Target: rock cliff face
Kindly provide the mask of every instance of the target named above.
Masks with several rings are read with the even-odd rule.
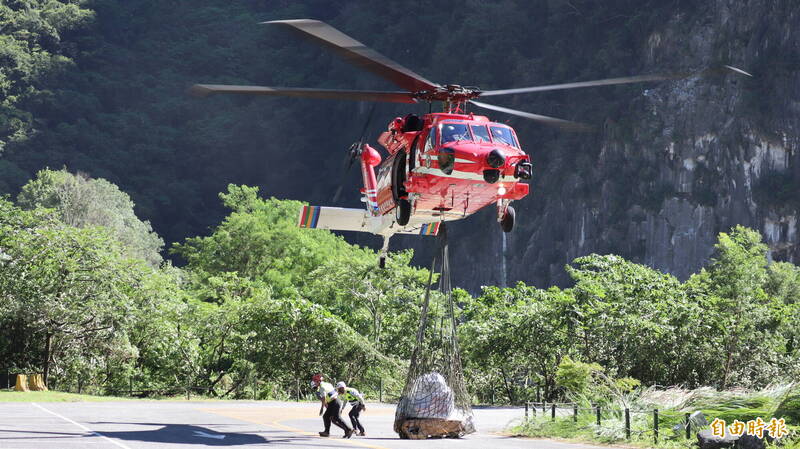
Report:
[[[455,260],[478,260],[473,264],[460,265],[454,274],[457,284],[474,291],[482,284],[523,281],[540,286],[569,283],[563,267],[576,257],[590,253],[615,253],[685,279],[709,260],[717,235],[738,223],[761,231],[774,259],[800,263],[798,223],[800,212],[800,121],[800,2],[718,0],[676,9],[672,17],[663,17],[662,25],[640,36],[643,73],[657,72],[669,67],[692,71],[727,63],[752,72],[753,78],[735,74],[711,74],[640,88],[623,117],[607,121],[599,134],[580,138],[564,137],[564,145],[580,148],[583,159],[570,157],[571,150],[563,148],[542,167],[537,165],[537,148],[526,147],[536,165],[531,197],[516,204],[518,225],[508,239],[506,252],[499,232],[478,232],[473,225],[456,227],[456,231],[470,236],[471,243],[455,245]],[[478,217],[480,229],[491,225],[491,212]],[[473,242],[488,241],[476,254]]]

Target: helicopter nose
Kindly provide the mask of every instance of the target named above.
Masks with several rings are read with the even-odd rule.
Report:
[[[498,168],[503,166],[506,162],[506,158],[502,151],[498,149],[493,149],[486,157],[487,164],[493,168]]]

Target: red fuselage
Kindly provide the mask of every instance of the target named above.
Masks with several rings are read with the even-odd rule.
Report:
[[[412,220],[436,221],[461,219],[488,205],[506,203],[526,197],[530,187],[520,180],[530,178],[530,158],[521,149],[514,130],[506,125],[493,122],[483,116],[446,113],[431,113],[419,118],[395,119],[389,126],[389,130],[381,134],[378,140],[391,154],[378,166],[377,181],[377,215],[385,215],[394,209],[398,199],[408,199],[412,205]]]

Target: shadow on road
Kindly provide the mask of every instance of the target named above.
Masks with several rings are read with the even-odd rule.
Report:
[[[154,423],[123,423],[115,422],[115,424],[150,426],[162,426],[157,429],[134,431],[104,431],[100,432],[104,437],[123,440],[178,444],[203,444],[209,446],[224,446],[253,445],[271,442],[261,435],[244,433],[220,433],[205,427],[191,425]]]

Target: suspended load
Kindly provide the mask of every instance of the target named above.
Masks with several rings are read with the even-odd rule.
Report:
[[[439,229],[440,253],[434,258],[429,285],[422,307],[416,345],[413,352],[404,390],[396,411],[394,429],[403,439],[419,439],[443,437],[459,437],[476,431],[470,398],[465,387],[456,334],[456,325],[450,281],[446,230],[443,223]],[[437,290],[433,290],[431,280],[438,263],[440,276]]]

